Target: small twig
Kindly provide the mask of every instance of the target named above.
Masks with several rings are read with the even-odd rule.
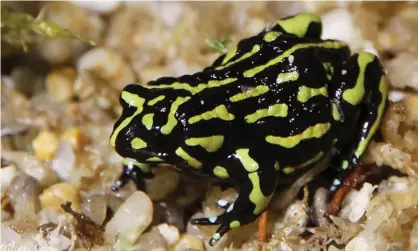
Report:
[[[259,242],[265,242],[267,241],[267,222],[268,214],[266,209],[259,217],[258,226],[258,238]],[[258,246],[258,251],[261,251],[263,246],[263,244],[261,243],[259,243]]]
[[[355,166],[348,176],[344,178],[341,185],[336,192],[328,206],[326,211],[325,216],[336,216],[339,212],[342,204],[345,198],[350,191],[365,180],[369,175],[375,174],[378,170],[377,168],[369,167],[360,164]]]
[[[66,212],[70,214],[76,218],[77,225],[76,226],[76,231],[78,236],[87,238],[96,244],[101,245],[104,243],[103,235],[104,231],[105,231],[104,226],[100,225],[97,224],[88,217],[83,214],[80,214],[71,209],[71,202],[67,201],[65,204],[61,204],[61,208]]]

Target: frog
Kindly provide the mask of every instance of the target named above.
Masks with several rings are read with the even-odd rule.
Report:
[[[224,209],[223,213],[215,217],[191,218],[191,223],[197,225],[219,225],[208,243],[213,247],[227,232],[255,221],[267,208],[281,179],[299,172],[304,172],[320,161],[331,148],[337,149],[330,168],[335,171],[329,190],[334,191],[340,187],[341,181],[359,161],[372,138],[376,134],[386,108],[388,89],[387,75],[377,55],[363,51],[352,53],[347,43],[336,39],[321,39],[322,25],[320,17],[310,13],[300,13],[275,20],[254,36],[242,39],[232,48],[218,56],[210,65],[195,73],[178,76],[160,77],[145,83],[131,83],[126,85],[120,95],[121,115],[114,125],[109,143],[123,159],[123,170],[112,188],[116,192],[132,179],[138,190],[146,191],[144,180],[154,178],[152,168],[164,165],[171,165],[185,174],[196,175],[228,183],[235,187],[238,193],[236,200],[230,203],[220,198],[218,205]]]

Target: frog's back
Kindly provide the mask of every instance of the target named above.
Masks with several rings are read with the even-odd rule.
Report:
[[[317,153],[311,149],[327,145],[329,140],[319,137],[299,143],[305,136],[313,133],[325,135],[331,125],[331,111],[327,88],[332,69],[326,67],[339,60],[343,60],[349,54],[345,47],[338,47],[334,41],[324,41],[312,38],[300,38],[287,34],[276,34],[267,39],[267,32],[249,39],[242,41],[233,52],[235,56],[226,56],[204,71],[193,76],[184,76],[179,78],[179,82],[187,78],[196,79],[208,85],[212,80],[212,86],[192,95],[190,100],[180,108],[178,113],[189,119],[182,122],[186,129],[184,138],[208,137],[214,135],[221,135],[225,136],[224,147],[219,150],[227,155],[239,148],[250,148],[257,145],[264,144],[263,151],[269,151],[273,154],[311,157]],[[280,157],[286,162],[286,158]]]

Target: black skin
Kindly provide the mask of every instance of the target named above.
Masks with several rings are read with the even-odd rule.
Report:
[[[241,226],[255,220],[261,212],[253,213],[256,206],[249,198],[253,188],[248,172],[235,153],[236,149],[249,148],[249,156],[258,163],[259,168],[256,172],[260,181],[260,190],[265,197],[274,194],[280,176],[284,174],[281,169],[275,170],[274,165],[277,160],[280,167],[297,166],[311,159],[321,151],[328,152],[334,145],[340,150],[334,161],[337,179],[342,180],[359,158],[355,153],[361,139],[368,135],[371,127],[377,120],[377,108],[384,98],[378,90],[379,83],[383,70],[377,58],[367,66],[365,78],[365,95],[360,105],[354,106],[344,100],[342,96],[343,91],[355,86],[359,70],[357,54],[351,55],[347,46],[334,49],[314,47],[299,50],[293,53],[292,64],[286,59],[252,77],[243,77],[243,72],[256,66],[264,64],[295,45],[307,43],[321,43],[321,24],[315,22],[310,24],[305,36],[301,37],[288,33],[283,34],[274,42],[267,43],[262,39],[266,31],[239,42],[237,53],[229,62],[233,61],[252,49],[257,44],[261,46],[259,53],[222,70],[216,70],[226,55],[221,55],[212,65],[197,73],[176,78],[166,77],[151,81],[148,85],[154,86],[170,84],[176,82],[185,83],[194,86],[213,80],[221,80],[227,78],[238,78],[237,83],[215,88],[209,88],[193,96],[187,90],[166,88],[149,89],[136,85],[128,85],[124,90],[149,100],[164,94],[167,98],[153,106],[144,106],[143,114],[155,112],[153,127],[149,132],[142,128],[139,122],[133,122],[121,131],[121,136],[117,136],[115,149],[121,156],[135,159],[141,163],[159,164],[154,162],[147,162],[147,158],[157,156],[163,159],[162,163],[173,164],[186,173],[192,173],[213,178],[213,167],[218,166],[226,167],[230,178],[225,180],[239,189],[239,195],[231,211],[226,211],[212,222],[207,218],[193,219],[191,223],[204,225],[221,224],[217,231],[221,237],[230,230],[230,222],[239,221]],[[267,134],[284,137],[301,133],[307,128],[316,124],[330,122],[332,127],[323,137],[304,140],[294,147],[286,148],[268,143],[264,140]],[[244,116],[276,103],[287,103],[290,114],[286,117],[266,117],[253,124],[245,123]],[[152,174],[137,168],[130,169],[125,165],[118,182],[111,189],[117,191],[130,180],[134,181],[138,189],[146,191],[143,178],[153,178]],[[185,145],[184,140],[193,137],[203,137],[213,135],[225,135],[224,143],[218,151],[210,153],[199,147]],[[223,103],[236,118],[232,121],[213,119],[190,125],[187,119],[213,109]],[[179,95],[191,98],[176,111],[175,117],[179,123],[169,135],[162,135],[159,128],[166,123],[171,105]],[[264,95],[234,103],[228,100],[232,96],[242,92],[243,88],[253,88],[259,85],[267,85],[271,90]],[[306,102],[301,104],[295,97],[301,85],[313,88],[327,86],[329,97],[319,95],[311,98]],[[203,166],[198,170],[186,164],[184,160],[173,153],[180,145],[187,153],[202,162]],[[293,67],[299,74],[299,78],[291,83],[276,84],[278,73],[287,72]],[[148,144],[147,149],[135,150],[130,147],[132,138],[141,136]],[[115,129],[124,118],[133,114],[134,109],[121,99],[124,113],[119,121],[115,125]],[[336,104],[341,115],[341,120],[334,120],[331,113],[331,104]],[[327,71],[323,66],[322,62],[329,62],[334,68],[333,73]],[[284,32],[281,26],[276,25],[271,30]],[[350,163],[344,170],[341,164],[344,159]],[[212,238],[209,244],[214,245],[217,240]],[[331,75],[331,79],[326,78],[327,73]],[[347,74],[341,74],[342,70],[346,70]],[[141,121],[139,116],[135,121]]]

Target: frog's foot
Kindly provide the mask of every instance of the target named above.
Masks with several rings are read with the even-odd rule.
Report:
[[[123,186],[125,186],[128,181],[131,180],[134,182],[138,190],[145,191],[145,185],[144,178],[152,178],[154,174],[150,173],[143,173],[140,168],[132,166],[127,165],[123,165],[123,170],[120,176],[113,186],[111,188],[112,191],[116,191],[120,190]]]
[[[271,180],[271,177],[275,177],[267,170],[264,172],[253,172],[248,174],[247,179],[240,179],[240,192],[238,197],[233,204],[227,205],[224,200],[218,201],[218,204],[222,204],[227,207],[224,213],[216,217],[192,219],[191,223],[201,225],[220,225],[219,227],[210,240],[209,244],[213,246],[230,230],[255,221],[267,206],[275,190],[277,183],[277,178]],[[270,181],[267,185],[261,185],[261,182]]]
[[[192,219],[191,223],[199,225],[220,225],[219,227],[210,239],[209,244],[213,246],[229,231],[234,228],[237,228],[241,226],[249,223],[257,219],[258,215],[253,214],[251,212],[244,214],[243,210],[239,210],[241,214],[237,215],[234,211],[234,205],[238,205],[235,207],[239,207],[239,200],[237,202],[230,204],[226,210],[222,215],[213,217]]]

